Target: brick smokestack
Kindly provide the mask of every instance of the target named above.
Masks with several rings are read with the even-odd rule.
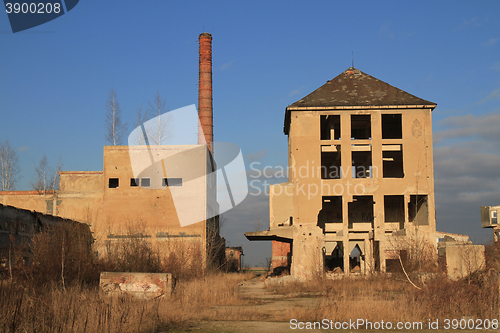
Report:
[[[199,123],[198,140],[198,144],[206,144],[212,153],[213,133],[213,110],[212,87],[212,52],[211,48],[212,36],[208,33],[202,33],[199,37],[199,89],[198,112],[200,124]]]

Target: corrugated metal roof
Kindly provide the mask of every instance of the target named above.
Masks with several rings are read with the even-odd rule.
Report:
[[[378,106],[401,105],[436,105],[434,103],[417,97],[371,76],[355,68],[351,67],[308,95],[288,107],[317,107],[340,106]]]

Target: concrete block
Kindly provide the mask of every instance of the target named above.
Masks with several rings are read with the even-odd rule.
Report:
[[[132,295],[139,298],[155,298],[171,294],[173,285],[171,273],[144,273],[122,272],[101,272],[100,277],[100,287],[106,294],[117,294],[124,293]]]

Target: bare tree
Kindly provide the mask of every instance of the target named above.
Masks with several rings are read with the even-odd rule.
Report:
[[[164,141],[168,139],[170,135],[168,128],[169,116],[164,114],[167,110],[166,104],[166,100],[162,98],[158,91],[155,95],[152,103],[149,103],[149,108],[151,115],[155,117],[151,126],[147,129],[152,135],[148,136],[149,142],[152,145],[160,145],[164,143]]]
[[[51,169],[52,174],[51,177],[52,184],[51,185],[51,190],[58,190],[59,188],[59,181],[60,177],[59,176],[59,172],[62,171],[63,164],[64,164],[61,157],[59,157],[59,160],[57,166],[53,169]]]
[[[1,189],[5,191],[14,190],[16,183],[19,179],[20,168],[19,167],[18,157],[14,149],[10,145],[9,141],[7,139],[4,143],[0,142],[0,168],[1,173],[0,177],[1,181]]]
[[[136,118],[133,124],[134,128],[139,128],[139,131],[134,130],[132,133],[134,135],[132,139],[133,139],[134,143],[140,145],[145,145],[146,143],[144,136],[143,129],[147,134],[147,129],[144,127],[145,123],[148,119],[148,109],[144,110],[142,106],[142,105],[137,108],[136,113]]]
[[[35,164],[35,178],[32,184],[33,189],[40,192],[45,192],[48,188],[48,181],[47,183],[48,176],[47,175],[49,171],[48,160],[46,155],[44,154],[38,163],[38,164],[39,165]]]
[[[105,137],[108,142],[113,145],[118,145],[122,143],[125,134],[126,128],[126,123],[123,123],[121,117],[121,111],[120,106],[117,99],[117,95],[114,89],[110,89],[108,98],[106,102],[106,133]]]

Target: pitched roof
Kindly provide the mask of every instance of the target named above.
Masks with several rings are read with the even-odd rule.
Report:
[[[321,108],[343,109],[383,107],[394,108],[398,108],[413,107],[417,106],[434,108],[437,104],[417,97],[369,75],[355,68],[351,67],[336,77],[303,98],[290,105],[286,109],[284,134],[288,134],[287,121],[289,118],[289,112],[293,110]]]
[[[402,105],[434,105],[436,104],[417,97],[371,76],[357,69],[351,67],[311,93],[288,107],[317,107],[340,106],[379,106]]]

